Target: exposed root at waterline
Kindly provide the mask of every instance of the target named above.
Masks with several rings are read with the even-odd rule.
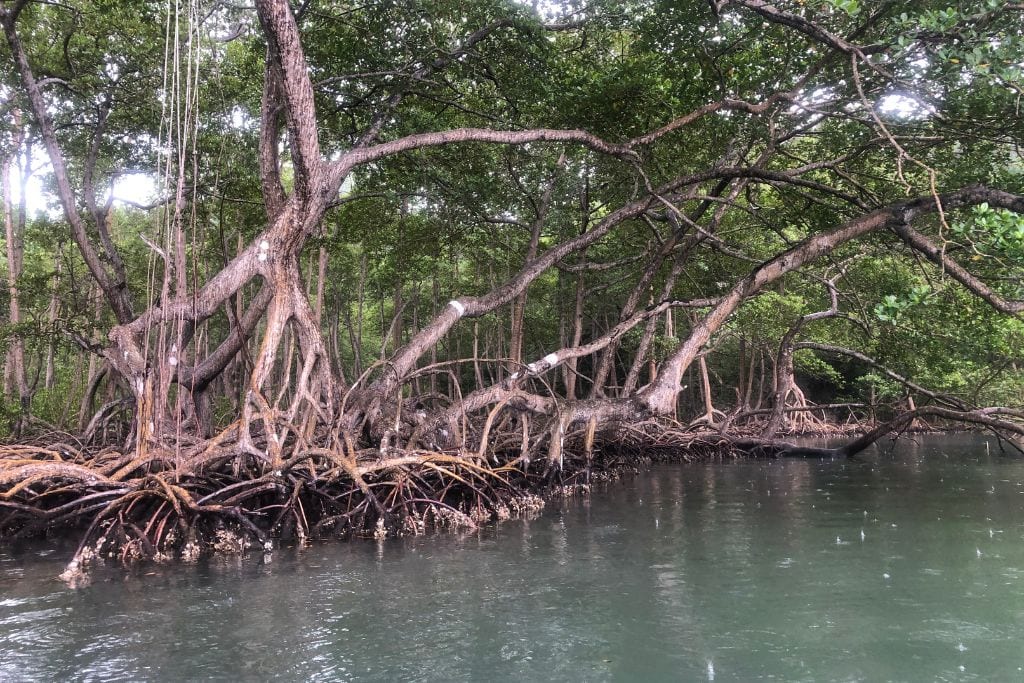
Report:
[[[355,536],[373,538],[424,533],[431,529],[474,529],[481,524],[537,513],[547,496],[574,494],[656,458],[691,459],[719,450],[722,441],[713,435],[688,433],[652,423],[587,434],[586,428],[567,434],[557,464],[544,456],[544,445],[535,443],[524,453],[519,435],[492,430],[487,453],[455,447],[442,450],[351,448],[352,439],[341,437],[335,450],[285,443],[283,462],[275,469],[258,454],[264,444],[216,438],[187,452],[151,443],[144,457],[111,448],[0,446],[0,538],[13,539],[79,532],[81,540],[64,576],[69,580],[79,578],[95,562],[194,561],[206,554],[272,550],[275,543],[303,544],[315,539]]]
[[[846,450],[799,447],[784,441],[757,440],[756,429],[722,432],[670,422],[650,420],[631,424],[615,424],[598,431],[592,423],[567,431],[555,449],[542,438],[525,439],[515,424],[471,434],[477,449],[454,446],[445,449],[355,448],[353,439],[343,434],[319,440],[335,447],[313,447],[295,438],[282,445],[282,460],[274,466],[263,456],[265,445],[255,438],[243,444],[228,431],[187,451],[151,443],[144,457],[110,448],[0,446],[0,538],[8,539],[77,533],[81,540],[62,577],[71,582],[80,581],[95,563],[194,562],[206,555],[272,551],[276,544],[304,544],[317,539],[356,537],[381,539],[392,536],[421,534],[433,529],[472,530],[485,523],[537,513],[547,497],[585,494],[593,486],[658,461],[691,461],[713,457],[847,455]],[[893,432],[892,425],[884,425],[868,433],[871,440]]]

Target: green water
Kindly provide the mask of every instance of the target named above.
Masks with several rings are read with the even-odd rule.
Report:
[[[659,467],[588,497],[550,506],[541,518],[510,522],[475,533],[322,545],[303,550],[210,561],[198,566],[102,571],[90,587],[73,591],[54,580],[67,553],[0,549],[0,680],[359,680],[886,681],[1024,681],[1024,460],[1002,454],[982,437],[932,437],[874,449],[855,461],[736,461]]]

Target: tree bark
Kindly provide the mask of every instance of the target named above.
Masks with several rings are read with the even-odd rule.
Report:
[[[9,323],[15,329],[8,354],[8,359],[13,387],[17,392],[20,408],[20,415],[15,424],[14,432],[16,436],[20,435],[22,421],[29,411],[30,398],[25,366],[25,346],[22,332],[17,329],[21,322],[19,278],[21,278],[24,255],[24,247],[23,220],[15,220],[11,181],[11,172],[14,162],[21,150],[23,139],[23,129],[20,110],[14,109],[12,113],[13,135],[11,151],[1,162],[2,186],[6,243],[6,258],[9,301]],[[24,211],[24,193],[22,193],[20,210]]]

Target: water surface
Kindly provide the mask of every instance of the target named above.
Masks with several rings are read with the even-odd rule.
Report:
[[[209,561],[197,566],[100,571],[91,586],[73,591],[54,579],[70,552],[0,549],[0,680],[449,680],[848,681],[1024,681],[1024,460],[1001,454],[992,438],[932,437],[874,448],[855,461],[732,461],[658,467],[591,495],[552,505],[539,519],[511,521],[470,534],[318,545],[304,550]]]

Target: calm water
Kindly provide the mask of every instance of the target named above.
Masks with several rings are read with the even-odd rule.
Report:
[[[334,544],[188,567],[150,567],[134,572],[110,570],[85,589],[69,590],[54,579],[67,555],[0,551],[0,680],[218,679],[247,680],[412,680],[919,681],[947,680],[1024,681],[1024,460],[1005,456],[976,437],[934,437],[868,452],[856,461],[748,461],[660,467],[589,497],[553,506],[538,520],[509,522],[469,535]]]

